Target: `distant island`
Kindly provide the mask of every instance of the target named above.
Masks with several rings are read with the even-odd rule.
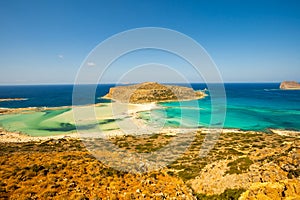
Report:
[[[0,98],[0,102],[9,101],[23,101],[28,99],[26,98]]]
[[[119,86],[110,88],[109,93],[102,98],[111,99],[119,102],[134,103],[138,104],[141,103],[162,102],[171,101],[175,101],[192,100],[204,98],[206,95],[205,93],[200,91],[196,91],[191,88],[187,87],[171,85],[164,85],[154,82],[146,82],[138,84],[125,86]]]
[[[300,84],[298,82],[294,81],[283,81],[280,85],[280,89],[289,90],[300,90]]]

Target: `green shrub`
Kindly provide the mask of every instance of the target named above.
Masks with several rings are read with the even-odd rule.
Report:
[[[253,164],[253,161],[247,157],[241,157],[243,158],[239,158],[234,161],[227,164],[227,165],[230,169],[225,173],[227,174],[240,174],[245,172],[248,171],[249,167]]]
[[[196,194],[197,199],[202,200],[238,200],[238,199],[243,192],[245,192],[245,190],[243,189],[226,189],[222,194],[218,195],[210,195],[200,194]]]

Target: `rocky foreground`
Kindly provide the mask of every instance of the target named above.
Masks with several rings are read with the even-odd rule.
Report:
[[[211,135],[207,135],[205,130],[200,130],[195,133],[185,133],[179,137],[178,135],[162,134],[135,136],[123,136],[110,138],[109,141],[123,150],[140,153],[149,153],[154,152],[175,140],[179,146],[184,144],[186,138],[194,137],[187,151],[176,160],[164,168],[150,172],[138,173],[118,171],[99,161],[85,148],[91,144],[75,139],[55,139],[37,142],[17,143],[0,143],[0,199],[263,199],[300,199],[300,138],[255,132],[231,131],[225,132],[218,137]],[[200,148],[207,148],[202,146],[205,136],[208,141],[217,142],[206,157],[199,157]],[[178,153],[178,148],[172,148],[169,153],[174,154]],[[98,139],[98,145],[105,145],[106,140]]]
[[[175,101],[191,100],[203,98],[205,95],[205,93],[199,91],[195,91],[191,88],[179,86],[171,85],[164,85],[154,82],[146,82],[144,83],[126,86],[119,86],[111,88],[108,94],[103,97],[104,98],[111,99],[119,102],[126,103],[149,103],[154,102]]]

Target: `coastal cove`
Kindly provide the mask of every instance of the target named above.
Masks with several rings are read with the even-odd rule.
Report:
[[[1,4],[0,87],[0,200],[206,200],[300,200],[300,11],[300,1],[174,1],[168,0],[141,1],[137,0],[91,1],[30,1],[4,0]]]
[[[258,84],[252,84],[225,84],[227,103],[227,114],[224,126],[227,129],[239,129],[247,131],[257,131],[270,132],[270,129],[300,131],[300,91],[282,90],[279,89],[279,83]],[[0,115],[0,126],[9,131],[20,132],[33,136],[43,136],[67,134],[76,132],[76,128],[71,109],[72,99],[72,85],[54,85],[52,86],[0,86],[0,98],[26,98],[26,101],[10,101],[0,102],[0,107],[11,109],[15,108],[38,107],[42,109],[34,109],[29,112],[25,112]],[[194,107],[195,101],[189,101],[181,102],[180,106],[178,102],[167,102],[159,103],[158,106],[135,109],[131,107],[135,114],[130,117],[138,123],[142,121],[147,123],[158,124],[165,123],[165,128],[205,128],[209,127],[210,119],[210,99],[209,92],[207,92],[208,96],[198,100],[199,107]],[[102,130],[105,131],[115,131],[119,129],[116,121],[128,120],[122,116],[112,117],[110,107],[111,105],[110,100],[98,98],[105,95],[113,85],[100,85],[97,89],[95,97],[97,119]],[[187,117],[189,112],[199,112],[200,116],[200,120],[196,121],[192,118]],[[207,86],[204,84],[190,84],[196,90],[203,90]],[[181,122],[181,112],[188,113]],[[161,122],[162,116],[166,116],[166,121]],[[86,85],[82,87],[90,87]]]

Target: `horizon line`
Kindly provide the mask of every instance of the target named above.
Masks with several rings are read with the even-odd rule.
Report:
[[[15,84],[11,83],[3,84],[0,83],[0,86],[42,86],[66,85],[99,85],[103,84],[104,85],[115,84],[126,85],[131,84],[135,84],[144,83],[142,82],[137,82],[119,83],[108,82],[104,83],[83,83],[79,84],[69,83],[38,83],[20,84]],[[246,84],[257,83],[255,84],[264,83],[280,83],[284,81],[262,81],[249,82],[251,81],[237,82],[233,81],[231,82],[222,82],[225,84]],[[159,82],[157,83],[166,84],[187,84],[186,82]],[[204,82],[191,82],[188,84],[209,84],[205,82]],[[210,85],[211,84],[221,84],[223,83],[215,82],[209,82]],[[156,81],[144,81],[147,82],[158,82]],[[297,82],[299,82],[298,80]]]

